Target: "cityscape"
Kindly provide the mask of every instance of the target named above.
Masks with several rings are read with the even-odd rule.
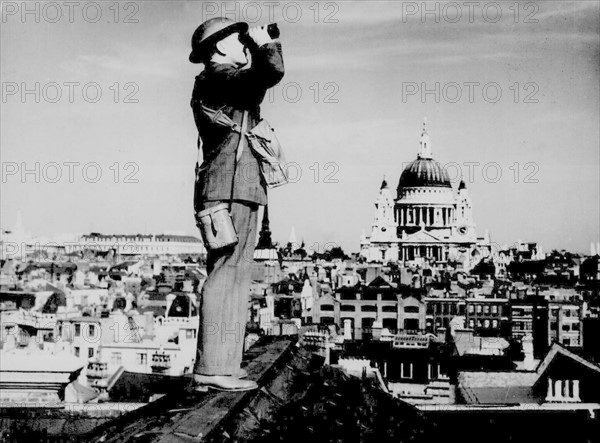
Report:
[[[463,181],[454,190],[444,169],[433,159],[431,138],[425,125],[420,136],[418,157],[403,170],[394,195],[386,178],[381,182],[370,232],[357,238],[358,251],[347,254],[339,247],[310,254],[291,231],[287,244],[273,243],[267,211],[264,215],[253,261],[252,282],[244,343],[247,349],[266,336],[293,337],[305,348],[322,357],[324,363],[356,377],[375,378],[377,388],[425,413],[447,406],[448,411],[471,413],[478,407],[489,413],[510,408],[520,411],[530,408],[551,414],[580,412],[597,430],[600,405],[600,347],[596,338],[600,331],[600,244],[591,242],[589,255],[554,250],[546,252],[536,242],[520,242],[502,249],[491,243],[489,231],[479,237],[474,219],[476,208]],[[147,404],[166,394],[156,380],[183,379],[193,368],[199,324],[198,297],[207,274],[204,262],[206,251],[201,240],[192,236],[158,235],[87,234],[74,242],[43,247],[27,234],[21,218],[12,230],[3,232],[0,319],[2,326],[1,405],[22,408],[77,406],[80,413],[114,417]]]
[[[585,107],[599,104],[597,84],[578,109],[577,117],[588,133],[571,127],[580,151],[586,165],[560,164],[565,146],[551,147],[544,131],[558,126],[529,107],[532,118],[520,128],[493,129],[505,124],[490,110],[488,127],[469,127],[448,102],[407,107],[397,103],[389,138],[369,140],[372,162],[344,153],[327,179],[328,166],[304,167],[302,156],[331,143],[345,147],[355,136],[351,120],[338,125],[340,135],[323,130],[323,145],[313,144],[319,123],[304,140],[285,130],[287,120],[312,118],[291,103],[263,103],[263,113],[277,123],[278,136],[300,151],[287,165],[315,178],[314,183],[297,182],[269,192],[269,205],[260,207],[252,252],[240,259],[251,274],[245,322],[228,325],[203,320],[203,289],[214,269],[211,245],[202,229],[188,229],[191,198],[161,193],[177,179],[191,189],[189,163],[183,173],[158,156],[139,177],[148,184],[132,190],[125,178],[130,166],[137,175],[139,164],[124,162],[119,151],[114,182],[92,189],[71,181],[53,189],[45,168],[28,170],[9,142],[15,135],[2,136],[2,152],[13,155],[2,162],[2,210],[0,246],[0,442],[269,442],[313,440],[327,442],[530,442],[600,442],[600,222],[598,196],[597,114],[586,115]],[[532,158],[559,156],[558,183],[534,192],[522,178],[501,189],[472,180],[470,168],[453,171],[453,167],[497,158],[449,140],[459,132],[473,131],[478,146],[487,144],[507,165],[512,157],[493,144],[495,135],[520,132],[518,150],[526,166]],[[259,389],[240,391],[194,389],[194,376],[200,358],[199,341],[208,335],[242,344],[244,377],[256,383]],[[570,28],[569,42],[581,40],[592,53],[581,84],[598,83],[599,8],[574,1],[564,10],[555,4],[538,15],[548,36],[557,16],[580,23],[594,11],[590,40],[587,27]],[[249,3],[196,2],[173,8],[174,16],[234,13],[243,16]],[[296,6],[306,15],[299,30],[313,29],[318,19],[306,11],[340,12],[340,27],[345,17],[361,20],[362,11],[342,2],[314,3],[314,8]],[[170,9],[162,2],[130,2],[102,12],[122,10],[155,26]],[[397,14],[395,7],[377,1],[358,29],[379,34],[367,24],[376,21],[384,34],[386,11]],[[445,15],[450,2],[402,2],[403,19],[413,19],[420,7]],[[2,80],[3,127],[27,118],[10,103],[10,85]],[[5,2],[2,13],[3,25],[21,13],[17,2]],[[417,94],[418,82],[401,85],[403,98]],[[284,47],[286,30],[295,24],[284,14],[279,19]],[[352,92],[370,112],[378,107],[357,90]],[[338,111],[314,103],[319,118]],[[292,56],[286,75],[303,70]],[[516,2],[514,7],[528,13],[530,7],[534,2]],[[153,128],[145,127],[141,143],[151,141]],[[29,173],[42,177],[33,184],[23,178]],[[47,22],[44,3],[34,2]],[[185,134],[195,148],[197,133]],[[153,102],[143,116],[157,114]],[[157,117],[157,128],[172,117]],[[128,130],[114,131],[129,140]],[[76,73],[81,65],[68,65]]]

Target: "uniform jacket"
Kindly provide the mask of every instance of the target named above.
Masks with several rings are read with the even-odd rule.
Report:
[[[230,64],[210,64],[196,78],[191,103],[195,121],[202,143],[203,162],[196,170],[196,178],[194,194],[194,206],[196,211],[202,210],[202,201],[215,200],[229,200],[231,196],[231,187],[237,148],[240,135],[229,128],[217,125],[209,120],[199,107],[200,102],[212,109],[220,109],[240,126],[244,109],[248,112],[247,130],[253,128],[260,120],[260,105],[264,98],[267,90],[278,83],[284,75],[284,69],[280,42],[271,42],[258,47],[251,48],[251,67],[242,69]],[[252,202],[262,205],[267,203],[266,185],[260,174],[258,161],[247,144],[246,137],[243,137],[244,148],[235,170],[233,199]]]

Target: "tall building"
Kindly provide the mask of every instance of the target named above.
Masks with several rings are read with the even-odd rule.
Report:
[[[452,260],[462,262],[465,268],[469,268],[471,264],[489,250],[490,242],[488,234],[479,239],[476,234],[476,227],[473,217],[473,205],[464,181],[461,181],[455,193],[448,175],[442,165],[433,159],[431,140],[424,123],[417,159],[408,165],[401,174],[397,189],[396,199],[393,198],[386,180],[382,182],[379,196],[375,202],[376,212],[371,228],[371,236],[361,235],[361,255],[369,261],[385,262],[424,259],[435,261],[443,261]]]

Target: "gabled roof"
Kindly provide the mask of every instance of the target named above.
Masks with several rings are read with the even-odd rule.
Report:
[[[381,287],[392,288],[391,284],[384,279],[384,278],[380,276],[377,276],[366,286],[371,287]]]
[[[339,303],[339,301],[329,293],[328,293],[321,295],[317,300],[317,301],[319,305],[323,304],[327,304],[325,302],[335,303]]]
[[[540,363],[536,371],[538,375],[538,380],[546,372],[551,363],[559,354],[572,359],[583,366],[596,372],[600,373],[600,367],[588,361],[574,353],[568,350],[558,343],[554,343],[553,345],[546,355],[544,359]]]

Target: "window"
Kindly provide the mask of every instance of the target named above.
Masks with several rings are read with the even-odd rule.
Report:
[[[489,305],[485,305],[483,310],[484,314],[489,315],[490,313],[490,307]]]
[[[88,358],[93,358],[94,356],[94,349],[92,348],[88,348]]]
[[[354,305],[341,305],[341,306],[340,310],[343,312],[354,312],[356,309]]]
[[[397,301],[397,299],[398,299],[396,294],[392,292],[387,292],[383,294],[382,295],[381,300],[384,301]]]
[[[320,306],[321,311],[332,311],[334,310],[334,306],[330,304],[324,304]]]
[[[394,318],[385,318],[382,320],[382,324],[383,328],[386,328],[390,330],[395,330],[397,327],[397,320]]]
[[[397,312],[397,308],[394,306],[383,306],[382,308],[382,312],[393,313]]]
[[[469,328],[474,328],[475,325],[475,321],[472,319],[470,319],[469,322]]]
[[[325,325],[335,324],[334,318],[333,317],[325,316],[321,316],[320,320],[320,324]]]
[[[573,331],[578,331],[580,328],[580,324],[578,323],[572,323],[572,325],[571,326]]]
[[[413,367],[413,363],[401,363],[401,378],[412,378]]]
[[[491,310],[492,314],[497,314],[498,312],[498,306],[496,305],[492,305]]]
[[[75,326],[75,336],[77,337],[81,335],[81,325],[80,323],[76,323]]]
[[[481,314],[482,312],[482,307],[481,305],[477,305],[476,308],[476,310],[477,314]]]
[[[371,305],[364,305],[362,306],[361,307],[361,311],[364,312],[377,312],[377,306]],[[395,311],[395,307],[393,311],[394,313]]]
[[[377,301],[377,293],[370,291],[366,290],[362,295],[361,299],[371,301]]]
[[[419,307],[417,306],[405,306],[404,308],[404,312],[406,313],[417,314],[419,313]]]
[[[568,324],[563,324],[562,326],[562,330],[565,331],[570,331],[570,328]]]
[[[193,329],[186,329],[186,337],[187,339],[191,339],[196,338],[196,331]]]
[[[484,324],[484,326],[486,329],[490,327],[490,321],[489,319],[485,319]]]
[[[474,312],[474,307],[473,305],[469,305],[468,308],[468,312],[469,314],[473,314]]]
[[[91,324],[89,326],[89,334],[90,338],[94,338],[95,334],[95,325]]]
[[[551,330],[555,330],[555,332],[558,328],[558,325],[556,321],[552,321],[554,322],[551,322],[550,327]]]
[[[138,353],[136,357],[136,360],[137,364],[144,365],[147,363],[147,354],[145,353]]]
[[[80,355],[80,348],[78,347],[74,347],[74,351],[75,357],[79,357]]]
[[[120,352],[112,352],[111,355],[111,364],[120,365],[122,362],[122,357]]]
[[[492,319],[492,327],[494,328],[498,328],[498,320],[494,319],[493,321]]]
[[[419,330],[419,320],[415,318],[404,319],[404,330]]]
[[[375,319],[371,318],[362,318],[361,323],[361,327],[364,329],[368,329],[372,328],[373,324],[373,323]]]

